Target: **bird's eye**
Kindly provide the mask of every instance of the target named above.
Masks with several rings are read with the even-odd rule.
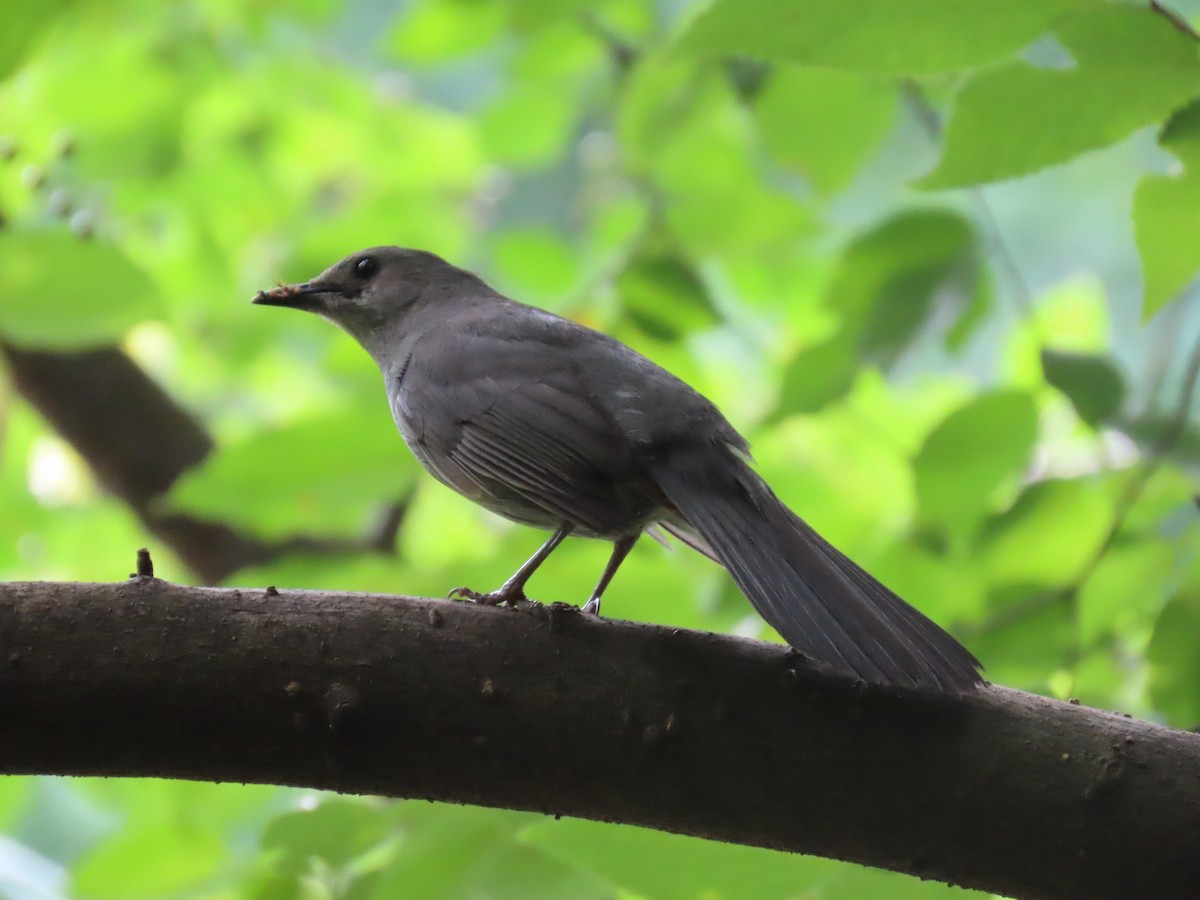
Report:
[[[358,260],[354,266],[356,274],[360,277],[365,279],[373,276],[378,270],[378,261],[373,257],[367,256]]]

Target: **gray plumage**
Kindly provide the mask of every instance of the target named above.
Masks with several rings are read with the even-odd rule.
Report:
[[[981,684],[978,661],[948,634],[845,557],[785,506],[747,463],[748,445],[711,402],[686,384],[614,338],[498,294],[477,277],[423,251],[381,246],[354,254],[307,283],[261,293],[254,302],[317,311],[346,330],[372,355],[384,376],[393,417],[409,448],[439,481],[504,517],[555,532],[549,542],[496,593],[467,595],[492,603],[522,597],[525,581],[567,533],[613,540],[614,554],[586,608],[598,612],[601,593],[638,535],[657,524],[724,565],[758,612],[792,647],[832,670],[875,683],[959,691]]]

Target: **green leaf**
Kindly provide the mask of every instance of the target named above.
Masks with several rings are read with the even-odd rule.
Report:
[[[161,312],[152,280],[113,245],[99,240],[81,240],[62,230],[27,231],[13,229],[0,232],[0,335],[15,343],[31,347],[72,348],[115,342],[132,326]]]
[[[1039,293],[1031,314],[1012,321],[1000,355],[1002,377],[1011,384],[1034,391],[1040,390],[1046,383],[1041,353],[1047,340],[1052,340],[1056,351],[1103,356],[1111,345],[1112,324],[1104,284],[1093,274],[1072,277]]]
[[[560,301],[580,277],[579,261],[573,247],[559,235],[548,229],[522,229],[506,230],[498,234],[493,242],[492,253],[498,276],[506,287],[511,286],[516,296],[525,302]]]
[[[819,895],[820,900],[863,900],[867,898],[886,898],[890,900],[993,900],[995,895],[978,892],[957,886],[924,879],[915,878],[906,874],[861,866],[843,865],[820,882]],[[808,900],[810,894],[801,894],[803,900]]]
[[[992,307],[994,288],[991,268],[980,265],[977,270],[975,283],[968,301],[961,307],[954,322],[947,330],[945,336],[945,345],[948,350],[955,352],[962,350],[975,331],[986,319]]]
[[[896,75],[930,74],[977,66],[1007,57],[1040,35],[1066,11],[1095,3],[1084,0],[828,0],[792,4],[766,0],[719,0],[693,22],[681,39],[682,49],[695,52],[744,54],[822,66]]]
[[[583,96],[590,78],[601,65],[603,58],[600,45],[579,28],[554,26],[545,28],[526,38],[507,86],[496,98],[485,105],[476,122],[483,147],[498,161],[522,168],[543,167],[564,158],[580,116],[584,111]]]
[[[405,836],[391,862],[380,873],[371,895],[374,900],[390,900],[395,897],[417,897],[441,900],[470,897],[486,897],[498,900],[554,900],[561,897],[600,897],[613,895],[608,881],[578,867],[562,861],[532,845],[516,841],[513,836],[536,817],[515,812],[410,802],[398,807]]]
[[[70,5],[71,0],[46,0],[38,3],[13,3],[6,6],[4,28],[0,30],[0,81],[20,66],[61,12]]]
[[[1159,144],[1178,158],[1181,166],[1169,173],[1147,175],[1139,183],[1135,193],[1133,213],[1136,240],[1142,263],[1144,284],[1143,320],[1148,320],[1182,292],[1200,274],[1200,217],[1195,213],[1200,207],[1200,102],[1194,102],[1172,117],[1159,135]]]
[[[1083,421],[1095,428],[1112,420],[1122,406],[1126,388],[1124,377],[1114,362],[1109,357],[1048,349],[1041,350],[1042,369],[1047,382],[1067,396]]]
[[[560,158],[566,151],[566,144],[578,110],[577,99],[559,83],[517,83],[484,109],[479,121],[480,132],[486,149],[497,161],[530,168],[546,165]]]
[[[766,147],[783,164],[800,172],[818,193],[829,194],[848,186],[891,129],[896,107],[895,88],[884,82],[834,70],[780,65],[775,68],[754,103],[755,114]]]
[[[249,527],[268,537],[293,536],[298,533],[356,536],[363,532],[380,506],[402,498],[418,467],[394,428],[381,390],[378,402],[254,434],[240,443],[218,448],[199,466],[188,471],[175,485],[170,497],[174,507]]]
[[[556,23],[562,19],[577,16],[582,11],[594,6],[593,0],[503,0],[503,5],[507,7],[511,26],[519,30],[528,30],[541,28]]]
[[[394,828],[394,817],[387,808],[350,800],[326,799],[313,809],[289,812],[276,817],[264,829],[261,840],[263,849],[279,853],[274,869],[286,876],[296,876],[307,870],[312,859],[319,859],[335,870],[345,866],[380,844]]]
[[[770,421],[777,421],[781,416],[814,412],[845,395],[852,385],[859,366],[849,332],[843,332],[837,336],[803,350],[790,362],[784,373],[780,400]]]
[[[959,307],[968,307],[977,280],[973,236],[969,224],[957,213],[938,209],[907,210],[892,216],[855,238],[843,253],[825,296],[825,305],[842,313],[845,328],[855,333],[855,346],[860,357],[887,366],[901,353],[929,317],[936,296],[947,287]]]
[[[1155,707],[1166,714],[1170,723],[1176,728],[1193,729],[1200,727],[1200,655],[1197,651],[1197,637],[1200,633],[1200,596],[1194,593],[1177,596],[1164,607],[1158,618],[1147,654],[1150,667],[1149,690]]]
[[[969,640],[970,648],[986,664],[988,680],[1014,688],[1045,693],[1054,674],[1066,665],[1072,652],[1078,649],[1078,631],[1073,609],[1059,591],[1045,587],[1018,584],[1002,586],[990,592],[988,613],[1005,622],[1004,626],[986,629]]]
[[[946,131],[943,153],[936,169],[918,183],[925,188],[957,187],[1019,176],[1070,159],[1086,151],[1117,142],[1136,129],[1159,120],[1200,91],[1200,62],[1196,42],[1148,9],[1114,6],[1077,13],[1063,20],[1055,31],[1077,63],[1069,69],[1038,68],[1026,63],[1014,63],[976,73],[959,92]]]
[[[956,213],[933,208],[900,212],[857,236],[844,250],[824,295],[824,305],[843,319],[837,334],[798,353],[784,373],[782,394],[774,416],[812,412],[843,396],[865,362],[889,366],[913,339],[930,316],[936,298],[946,293],[963,308],[969,307],[978,279],[973,237],[968,223]]]
[[[413,5],[397,23],[387,42],[388,49],[400,60],[419,65],[441,63],[478,51],[497,38],[503,32],[505,13],[502,4],[488,0],[424,0]]]
[[[980,558],[992,584],[1062,588],[1073,584],[1103,542],[1113,520],[1113,502],[1103,485],[1094,479],[1050,479],[1026,487],[1011,509],[987,523],[981,539]]]
[[[0,827],[7,833],[11,834],[13,830],[12,826],[24,806],[29,802],[31,784],[30,780],[17,776],[0,776]]]
[[[659,204],[665,223],[678,248],[694,259],[743,253],[764,257],[794,246],[797,238],[812,230],[812,212],[762,178],[761,148],[750,110],[735,96],[728,80],[715,70],[649,53],[634,66],[622,96],[618,131],[624,160],[631,174],[651,178],[664,202]]]
[[[190,827],[187,823],[176,820],[168,825],[163,822],[150,826],[123,829],[91,851],[73,868],[71,895],[91,898],[121,900],[153,899],[174,895],[212,877],[227,857],[228,851],[220,834],[209,830]]]
[[[663,900],[692,900],[699,897],[751,897],[761,900],[792,898],[804,894],[804,886],[817,884],[837,870],[837,864],[827,860],[687,837],[629,826],[565,819],[557,821],[546,820],[521,832],[519,840],[582,869],[598,873],[631,894]]]
[[[1015,480],[1026,466],[1033,450],[1037,434],[1037,416],[1032,396],[1019,391],[996,391],[980,395],[947,416],[927,437],[914,462],[919,519],[925,524],[940,525],[951,530],[970,525],[988,510],[993,492],[1003,484]]]
[[[688,120],[701,77],[699,66],[691,60],[672,58],[660,53],[642,55],[629,74],[618,99],[616,130],[626,167],[632,174],[643,174],[653,166],[656,149],[672,137],[672,129]]]
[[[718,315],[706,289],[693,270],[676,255],[647,255],[636,259],[622,272],[614,284],[624,311],[639,328],[658,340],[675,341],[688,334],[713,325],[718,321]]]
[[[1143,320],[1147,320],[1181,294],[1200,272],[1200,235],[1197,212],[1200,207],[1200,169],[1189,169],[1178,175],[1147,175],[1138,184],[1134,199],[1133,215],[1136,239],[1142,263],[1144,284]]]
[[[1110,548],[1080,589],[1077,606],[1077,617],[1080,639],[1087,644],[1106,634],[1126,635],[1132,630],[1146,627],[1156,618],[1166,599],[1168,584],[1175,579],[1172,548],[1154,536],[1147,535]]]
[[[0,117],[7,128],[21,135],[24,146],[45,140],[67,127],[72,135],[71,173],[109,186],[108,207],[120,206],[121,193],[148,182],[161,191],[165,172],[179,160],[181,123],[198,83],[181,74],[189,68],[171,64],[160,40],[142,26],[128,28],[92,21],[96,28],[81,27],[74,16],[62,16],[63,28],[22,69],[20,79],[14,79],[0,95]],[[150,199],[139,193],[143,205]],[[87,20],[83,9],[78,17]]]

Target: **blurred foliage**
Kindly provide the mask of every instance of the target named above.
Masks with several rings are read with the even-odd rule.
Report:
[[[1103,0],[815,0],[794,6],[761,0],[603,0],[256,1],[57,0],[7,9],[0,53],[0,338],[62,350],[116,340],[213,431],[219,450],[177,484],[169,503],[277,538],[298,531],[358,536],[383,507],[413,492],[396,558],[288,559],[231,581],[441,594],[453,584],[496,586],[541,538],[471,507],[421,474],[393,432],[376,371],[349,339],[312,318],[250,308],[249,296],[278,279],[303,280],[353,249],[386,242],[426,247],[483,273],[502,289],[617,335],[709,394],[754,442],[762,471],[787,501],[867,567],[965,638],[996,681],[1186,727],[1200,725],[1200,531],[1195,504],[1200,457],[1194,384],[1200,363],[1200,309],[1192,286],[1200,267],[1200,45],[1181,15]],[[5,778],[0,785],[0,894],[11,898],[926,897],[967,893],[856,867],[620,827],[480,809],[327,797],[284,789],[157,782]],[[98,490],[85,465],[0,381],[0,578],[120,579],[144,538],[131,512]],[[703,559],[642,542],[605,602],[609,614],[685,626],[763,633],[725,577]],[[583,598],[607,553],[600,544],[567,543],[532,586],[544,600]],[[189,573],[151,541],[161,574],[182,582]]]

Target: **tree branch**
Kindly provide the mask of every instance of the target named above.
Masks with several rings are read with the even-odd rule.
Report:
[[[205,583],[217,583],[244,566],[263,564],[289,553],[332,554],[392,550],[404,507],[398,503],[389,509],[378,530],[359,541],[300,535],[272,543],[236,530],[227,524],[163,510],[158,502],[180,475],[203,460],[213,449],[213,441],[198,422],[118,348],[103,348],[72,353],[28,350],[0,341],[0,354],[8,364],[16,389],[85,460],[101,483],[134,510],[148,530],[173,550],[186,565]]]
[[[629,823],[721,840],[841,858],[1020,897],[1193,897],[1200,873],[1200,736],[993,686],[961,698],[869,689],[814,672],[786,648],[754,641],[580,616],[575,610],[541,606],[521,611],[403,597],[182,587],[141,576],[122,584],[0,584],[0,772],[123,775],[283,784],[515,808]]]

